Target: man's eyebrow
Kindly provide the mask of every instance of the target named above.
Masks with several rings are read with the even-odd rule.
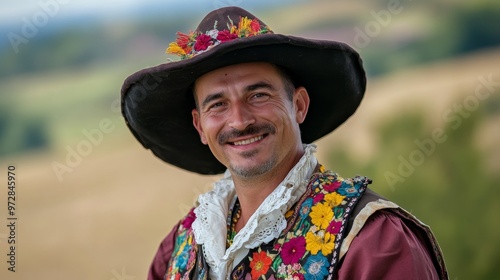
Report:
[[[221,98],[224,95],[220,92],[212,94],[209,95],[202,101],[201,108],[203,108],[208,104],[214,100]]]
[[[245,89],[246,92],[248,92],[263,88],[268,89],[274,91],[276,91],[276,89],[272,84],[262,81],[255,83],[247,86]]]
[[[263,88],[275,91],[276,89],[272,84],[262,81],[249,85],[245,87],[245,92],[249,92],[257,90]],[[223,97],[223,93],[221,92],[216,92],[218,93],[211,94],[206,97],[202,102],[201,104],[201,108],[202,108],[206,107],[209,103],[215,100],[219,99]]]

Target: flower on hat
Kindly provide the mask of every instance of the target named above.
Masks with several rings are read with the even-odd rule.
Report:
[[[232,33],[228,30],[221,30],[223,31],[219,31],[216,39],[220,41],[221,43],[224,42],[233,40],[239,37],[236,34]]]
[[[194,45],[194,50],[197,51],[203,51],[207,49],[211,44],[212,46],[212,37],[208,35],[204,34],[200,34],[196,39],[196,41]]]
[[[267,26],[261,25],[258,19],[250,19],[247,17],[241,17],[239,22],[236,26],[229,18],[229,22],[227,25],[227,29],[221,30],[217,30],[217,20],[214,24],[214,28],[204,33],[198,31],[187,34],[179,32],[177,32],[177,37],[175,42],[170,43],[168,48],[167,48],[165,53],[179,55],[181,59],[191,58],[210,49],[210,48],[226,42],[234,40],[238,38],[243,38],[272,32]]]

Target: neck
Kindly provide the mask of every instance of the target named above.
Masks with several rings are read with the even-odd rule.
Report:
[[[246,178],[238,177],[233,174],[233,178],[236,194],[238,197],[241,209],[241,215],[237,223],[235,228],[237,232],[246,225],[247,222],[264,201],[278,186],[285,178],[289,172],[301,158],[304,153],[303,150],[292,160],[290,162],[285,168],[281,168],[278,170],[272,170],[261,176],[250,178]]]

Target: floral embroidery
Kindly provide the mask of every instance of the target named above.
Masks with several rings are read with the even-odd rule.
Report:
[[[318,231],[311,231],[307,232],[306,237],[306,249],[310,251],[312,255],[316,255],[320,251],[325,255],[329,254],[333,251],[335,238],[336,236],[324,230],[320,230]]]
[[[340,186],[343,183],[340,181],[335,181],[330,184],[324,186],[324,189],[328,192],[333,192],[337,190]]]
[[[353,184],[352,180],[348,179],[343,182],[337,191],[339,194],[344,195],[348,197],[354,197],[359,195],[359,192],[360,184]]]
[[[326,231],[332,234],[335,234],[339,233],[340,229],[342,225],[342,222],[338,221],[332,221],[326,229]]]
[[[305,253],[306,241],[304,237],[302,236],[298,236],[298,237],[290,239],[289,241],[283,244],[281,251],[281,256],[283,260],[283,264],[290,264],[297,263],[302,257]]]
[[[311,212],[309,215],[311,218],[313,224],[321,228],[322,229],[326,229],[328,226],[333,217],[333,212],[332,208],[330,208],[328,204],[324,203],[320,204],[317,204],[311,208]]]
[[[259,21],[256,19],[251,20],[246,17],[241,17],[237,27],[230,19],[226,29],[222,30],[217,30],[217,22],[214,23],[213,29],[203,33],[198,31],[185,34],[177,31],[177,38],[175,42],[170,43],[165,53],[179,55],[181,59],[191,58],[210,49],[210,48],[226,42],[234,40],[238,38],[244,38],[261,34],[272,33],[272,32],[267,26],[261,25]]]
[[[267,273],[272,261],[271,257],[268,256],[266,252],[262,251],[260,252],[254,252],[250,263],[251,273],[252,279],[257,279],[264,274]]]
[[[306,218],[309,214],[311,210],[311,207],[313,203],[313,199],[312,198],[308,198],[302,205],[300,209],[300,215],[302,218]]]
[[[296,279],[324,279],[332,270],[334,272],[343,231],[348,214],[361,194],[370,180],[363,177],[358,177],[344,180],[335,174],[325,170],[320,167],[320,171],[311,182],[306,192],[296,205],[285,214],[290,227],[280,237],[268,244],[263,244],[249,251],[249,258],[243,260],[237,267],[251,267],[242,274],[242,269],[235,269],[232,274],[233,279]],[[270,264],[270,266],[261,266],[255,260],[267,260],[261,264]]]
[[[344,235],[345,226],[350,212],[370,181],[363,177],[357,177],[353,179],[344,179],[320,166],[320,172],[315,174],[302,198],[285,215],[287,222],[290,226],[278,238],[273,241],[249,250],[248,255],[240,262],[230,274],[230,279],[288,279],[292,280],[307,279],[323,279],[334,270],[338,260],[338,251]],[[203,264],[203,254],[199,252],[193,238],[191,225],[196,216],[190,212],[180,224],[173,255],[167,272],[166,279],[187,279],[193,276],[192,273],[198,266]],[[207,270],[202,268],[197,271],[199,277],[205,277]],[[241,23],[250,26],[248,22]],[[225,36],[234,33],[224,33]]]
[[[337,206],[344,201],[345,197],[337,193],[330,193],[325,195],[324,199],[329,208],[333,208],[332,209]]]
[[[303,280],[304,278],[303,274],[301,273],[302,267],[299,263],[285,265],[283,262],[279,267],[277,271],[279,279],[280,278],[298,280],[300,279]]]
[[[192,223],[196,217],[193,207],[186,217],[181,221],[178,231],[178,236],[176,239],[175,243],[172,257],[168,267],[167,275],[166,279],[181,279],[189,276],[189,274],[186,275],[185,272],[191,270],[195,266],[197,254],[196,246],[194,246],[194,240],[191,227]]]
[[[305,278],[307,280],[312,279],[316,280],[317,279],[323,279],[327,274],[328,276],[328,270],[327,268],[329,264],[328,260],[325,256],[321,255],[317,255],[315,256],[311,256],[307,261],[304,267],[305,271],[306,271]]]

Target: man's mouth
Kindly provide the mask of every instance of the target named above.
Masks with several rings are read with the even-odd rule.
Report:
[[[236,146],[247,145],[260,140],[264,138],[264,135],[260,135],[252,138],[239,141],[233,142],[232,144]]]
[[[217,140],[220,145],[224,145],[227,144],[235,146],[239,146],[246,145],[262,140],[268,136],[276,133],[276,129],[269,124],[265,124],[261,125],[254,125],[250,126],[243,130],[232,129],[227,131],[222,132],[217,136]],[[233,142],[231,140],[237,140]]]

